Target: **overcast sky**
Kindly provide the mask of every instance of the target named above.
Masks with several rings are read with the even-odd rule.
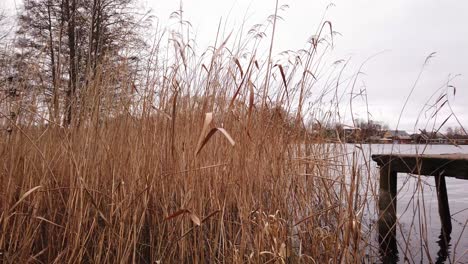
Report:
[[[464,126],[468,125],[468,0],[396,0],[390,1],[368,0],[337,0],[333,1],[317,0],[280,0],[280,5],[288,4],[290,8],[281,14],[284,20],[279,22],[276,35],[275,51],[292,50],[303,48],[306,41],[315,31],[329,3],[335,3],[326,13],[326,19],[332,22],[334,30],[342,34],[335,38],[334,58],[353,59],[349,69],[354,70],[369,57],[379,52],[386,51],[365,64],[363,71],[367,74],[361,79],[366,83],[370,111],[374,119],[384,121],[392,127],[396,126],[399,114],[421,69],[426,57],[433,52],[438,52],[426,67],[405,110],[399,127],[413,132],[418,114],[431,95],[440,87],[447,83],[449,76],[461,74],[450,83],[457,88],[457,95],[450,97],[452,108]],[[247,16],[246,28],[258,23],[262,23],[268,15],[274,14],[275,0],[184,0],[183,5],[185,19],[190,21],[197,33],[198,44],[209,45],[214,39],[220,18],[230,21],[226,28],[236,30]],[[168,1],[142,0],[142,6],[152,9],[163,25],[168,24],[171,12],[179,9],[179,0]],[[448,114],[443,111],[438,119],[442,122]],[[457,125],[453,117],[447,124]],[[0,0],[10,2],[9,6],[13,6],[14,0]],[[16,0],[18,6],[22,0]]]

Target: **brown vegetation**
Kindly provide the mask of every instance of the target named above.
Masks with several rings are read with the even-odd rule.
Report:
[[[156,39],[147,58],[125,58],[110,60],[116,53],[106,49],[92,60],[84,57],[74,63],[79,50],[94,49],[73,36],[67,28],[75,26],[66,0],[63,24],[49,21],[49,34],[31,37],[44,45],[19,45],[21,49],[44,59],[47,64],[25,64],[30,57],[17,56],[15,76],[4,82],[4,87],[15,92],[6,94],[2,114],[4,129],[0,150],[2,162],[1,176],[0,257],[5,262],[62,263],[66,262],[151,263],[158,262],[229,263],[252,262],[319,261],[360,262],[367,257],[369,232],[360,229],[367,197],[358,196],[366,176],[342,146],[307,144],[309,136],[305,128],[304,113],[326,124],[335,114],[331,105],[314,104],[307,109],[304,105],[319,77],[315,72],[321,65],[320,46],[326,49],[324,29],[332,25],[327,21],[319,31],[319,39],[313,39],[306,50],[299,51],[287,65],[274,64],[256,57],[255,51],[269,26],[258,26],[249,32],[246,40],[237,39],[234,46],[227,48],[229,37],[219,39],[212,50],[199,58],[191,49],[190,42],[183,34],[172,32],[165,49],[161,45],[162,35]],[[63,10],[44,1],[43,10],[59,13]],[[180,20],[181,27],[186,27],[179,12],[172,15]],[[322,116],[313,114],[313,108],[321,108]],[[134,60],[141,60],[139,68],[131,67]],[[30,17],[21,17],[21,21],[32,23]],[[24,34],[34,28],[23,28],[19,34]]]
[[[378,251],[371,245],[374,226],[365,222],[364,214],[373,207],[375,188],[370,169],[369,156],[361,147],[348,148],[343,144],[318,144],[327,142],[325,127],[340,122],[339,99],[348,93],[349,86],[341,86],[342,63],[326,64],[324,57],[330,47],[332,32],[330,22],[323,22],[305,50],[281,54],[289,59],[284,64],[270,56],[262,59],[256,52],[277,20],[275,16],[264,25],[257,25],[245,36],[219,35],[211,48],[201,55],[194,51],[194,43],[187,33],[190,27],[179,11],[173,14],[181,30],[157,35],[152,45],[119,47],[123,40],[141,43],[132,34],[137,18],[120,25],[118,35],[112,35],[106,26],[117,13],[109,12],[99,0],[89,1],[84,11],[73,1],[35,1],[26,2],[42,4],[35,15],[50,18],[39,25],[25,17],[20,18],[25,25],[18,33],[34,40],[19,43],[2,58],[2,82],[0,162],[0,261],[7,263],[249,263],[287,262],[320,263],[358,263],[378,260]],[[306,123],[320,124],[312,143]],[[108,1],[121,7],[131,1]],[[323,66],[332,68],[323,74]]]

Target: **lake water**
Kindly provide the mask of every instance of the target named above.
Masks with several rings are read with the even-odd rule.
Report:
[[[398,176],[397,213],[397,239],[400,263],[427,263],[445,260],[445,263],[468,263],[468,180],[463,180],[446,177],[446,182],[453,229],[449,245],[447,258],[438,256],[444,254],[438,242],[441,231],[437,197],[435,186],[434,177],[421,176],[421,181],[418,181],[417,175],[411,175],[399,172]],[[448,145],[382,145],[363,145],[369,153],[375,154],[392,153],[421,154],[468,153],[468,146],[457,147]],[[373,169],[372,173],[377,177],[378,171],[375,161],[370,165]],[[368,214],[371,223],[377,221],[377,215]]]

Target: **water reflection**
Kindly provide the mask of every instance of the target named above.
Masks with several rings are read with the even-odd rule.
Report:
[[[395,230],[391,230],[383,237],[379,236],[380,251],[380,255],[382,259],[382,263],[398,263],[400,259],[397,245],[396,234]],[[441,264],[446,263],[450,254],[451,240],[451,236],[450,232],[444,232],[444,228],[441,228],[441,232],[439,236],[437,243],[439,247],[437,254],[436,264]],[[405,263],[408,259],[404,255]]]
[[[450,231],[446,232],[445,233],[444,228],[441,228],[441,233],[437,242],[437,245],[438,243],[440,249],[437,253],[437,257],[436,264],[440,264],[445,263],[450,253],[449,249],[451,245],[450,244],[451,236]]]
[[[396,238],[396,234],[395,230],[390,230],[385,237],[379,236],[380,250],[380,254],[382,258],[382,262],[385,263],[397,263],[399,260],[397,244]]]

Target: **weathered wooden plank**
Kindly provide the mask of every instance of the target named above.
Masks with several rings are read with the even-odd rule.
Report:
[[[372,155],[372,159],[377,162],[380,167],[387,165],[391,166],[393,170],[404,173],[408,173],[431,176],[442,176],[453,177],[461,179],[468,179],[468,154],[451,154],[429,155],[392,154],[380,154],[378,155]]]

